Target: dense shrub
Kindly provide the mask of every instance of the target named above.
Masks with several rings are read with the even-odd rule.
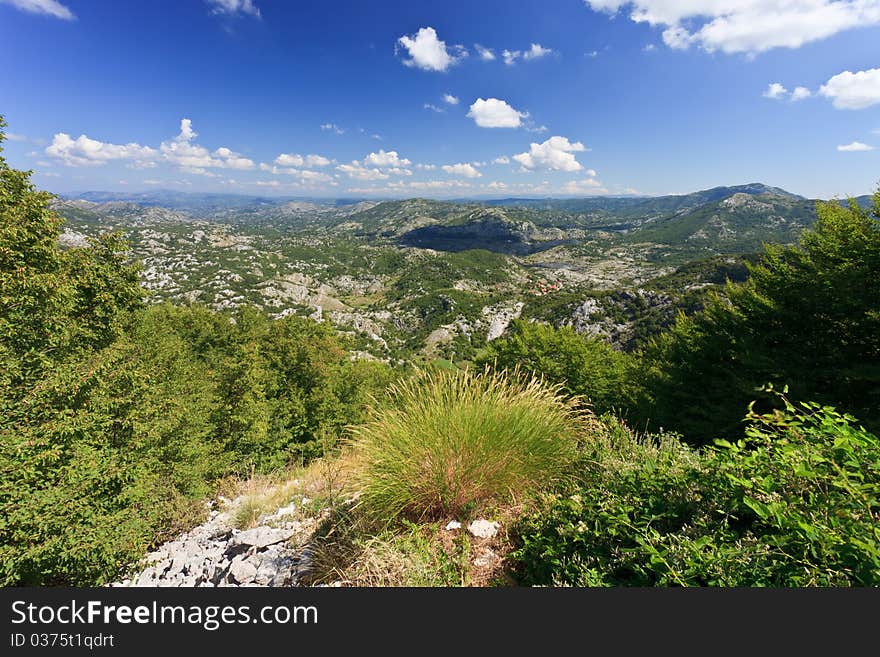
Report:
[[[624,428],[615,429],[618,441],[609,441],[585,460],[580,486],[548,498],[544,509],[524,520],[518,530],[522,547],[516,552],[522,578],[529,583],[583,585],[640,585],[807,586],[880,585],[880,440],[847,416],[813,402],[794,406],[782,397],[783,410],[763,415],[750,413],[746,439],[733,443],[721,442],[703,455],[666,438],[661,444],[634,438]]]
[[[508,335],[491,342],[487,351],[477,363],[483,365],[489,364],[501,369],[519,368],[523,373],[544,377],[549,383],[560,384],[567,394],[581,396],[589,402],[598,414],[625,406],[628,395],[626,390],[627,372],[631,359],[625,354],[614,350],[609,344],[598,338],[582,336],[569,327],[557,328],[543,324],[520,321],[515,321]]]
[[[574,458],[577,438],[585,433],[590,416],[576,410],[575,403],[559,395],[558,390],[535,379],[525,380],[499,372],[476,373],[468,370],[434,370],[393,385],[388,404],[373,407],[366,423],[354,428],[354,446],[360,462],[359,482],[363,507],[379,519],[390,520],[403,516],[415,520],[446,515],[460,516],[489,503],[506,503],[562,478]]]

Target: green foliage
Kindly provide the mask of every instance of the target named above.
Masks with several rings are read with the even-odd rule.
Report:
[[[869,428],[880,428],[880,268],[880,223],[853,202],[846,208],[837,203],[818,203],[819,219],[814,228],[805,232],[797,246],[788,248],[767,246],[761,263],[750,267],[750,279],[741,285],[728,285],[724,297],[714,296],[704,311],[692,317],[680,317],[674,328],[646,349],[644,365],[637,378],[643,383],[642,420],[682,432],[690,441],[705,442],[713,435],[736,435],[739,420],[757,388],[768,382],[790,386],[793,395],[848,409],[864,420]],[[880,191],[875,196],[874,214],[880,213]]]
[[[354,445],[360,464],[359,480],[362,506],[372,517],[389,522],[400,517],[418,519],[465,515],[489,503],[504,503],[558,480],[570,465],[578,436],[585,432],[589,417],[576,409],[575,403],[558,395],[558,387],[550,387],[535,379],[524,380],[504,373],[437,369],[391,386],[389,404],[372,407],[366,423],[354,428]]]
[[[121,569],[141,556],[149,546],[195,521],[203,511],[201,503],[219,477],[253,466],[266,471],[313,456],[339,436],[346,424],[362,417],[367,394],[380,392],[390,374],[382,364],[349,361],[343,344],[329,327],[293,317],[273,322],[262,313],[248,308],[234,315],[214,313],[202,308],[142,307],[136,268],[126,263],[126,245],[115,235],[103,235],[84,248],[62,250],[57,243],[62,220],[47,208],[51,195],[34,190],[27,173],[10,169],[0,157],[0,584],[96,584],[118,576]]]
[[[517,320],[512,325],[508,336],[494,340],[477,364],[490,364],[500,369],[520,368],[522,372],[544,377],[549,383],[561,385],[564,393],[585,397],[599,414],[619,407],[626,401],[627,393],[625,388],[630,360],[627,355],[617,351],[600,339],[582,336],[569,327],[556,329],[549,326]]]
[[[519,528],[521,546],[516,555],[522,578],[529,583],[599,586],[630,585],[812,586],[879,585],[880,573],[880,439],[855,424],[853,418],[816,403],[795,405],[780,397],[784,409],[768,414],[749,413],[747,437],[735,443],[722,441],[703,455],[666,438],[659,443],[633,436],[622,426],[611,432],[618,435],[584,457],[580,486],[547,498],[543,509],[524,520]]]
[[[124,245],[117,236],[107,235],[92,241],[88,248],[65,252],[58,249],[57,240],[63,220],[49,209],[50,194],[36,190],[29,180],[30,172],[14,170],[0,156],[0,390],[8,395],[12,386],[35,380],[56,363],[75,354],[108,345],[119,332],[124,314],[139,305],[141,297],[136,268],[124,263]],[[0,146],[3,140],[3,122],[0,118]]]

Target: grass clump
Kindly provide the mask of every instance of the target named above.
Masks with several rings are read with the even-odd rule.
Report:
[[[389,388],[389,402],[371,407],[367,422],[353,429],[355,453],[359,461],[356,476],[362,506],[373,519],[390,522],[398,518],[421,520],[444,517],[464,517],[489,504],[509,502],[563,478],[577,454],[578,437],[584,435],[594,416],[580,408],[576,399],[566,399],[558,387],[545,384],[541,379],[489,370],[433,370],[400,382]]]

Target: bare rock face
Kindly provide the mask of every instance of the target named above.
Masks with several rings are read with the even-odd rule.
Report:
[[[290,539],[295,533],[295,528],[281,528],[277,529],[269,527],[261,526],[241,532],[232,537],[231,542],[234,545],[241,545],[262,549],[267,547]]]
[[[110,586],[206,587],[225,586],[298,586],[311,570],[311,556],[305,544],[317,524],[317,519],[295,518],[296,504],[291,503],[261,520],[264,524],[242,531],[234,528],[232,520],[236,506],[243,498],[231,502],[228,512],[211,511],[209,520],[160,547],[145,557],[138,572],[126,579]]]
[[[511,307],[487,307],[483,309],[483,313],[489,321],[489,326],[486,338],[487,342],[494,340],[502,336],[511,322],[515,319],[519,319],[525,304],[521,302],[517,302]]]

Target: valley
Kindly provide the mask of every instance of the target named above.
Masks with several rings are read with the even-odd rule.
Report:
[[[331,324],[349,338],[352,357],[388,360],[442,358],[467,361],[518,317],[604,337],[619,349],[632,350],[670,323],[678,311],[698,311],[708,291],[747,275],[743,262],[765,242],[790,243],[815,220],[815,202],[770,186],[754,184],[713,189],[681,196],[445,202],[423,199],[384,201],[273,199],[220,195],[88,193],[55,201],[54,207],[67,221],[60,243],[72,248],[105,231],[120,231],[131,244],[131,256],[142,263],[141,280],[152,302],[198,303],[220,311],[252,305],[277,318],[292,314]]]

